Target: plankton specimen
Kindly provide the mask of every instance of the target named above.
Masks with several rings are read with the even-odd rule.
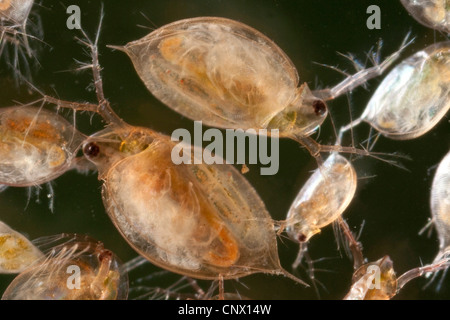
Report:
[[[363,263],[363,258],[361,246],[350,230],[347,223],[341,216],[344,211],[350,203],[355,193],[357,184],[357,176],[355,170],[352,165],[347,159],[335,152],[334,151],[326,160],[312,175],[298,193],[289,210],[287,216],[286,221],[282,222],[282,227],[286,227],[287,233],[292,240],[299,243],[299,252],[292,266],[295,269],[300,265],[304,256],[306,256],[309,270],[309,275],[312,281],[317,294],[319,294],[318,289],[315,283],[316,281],[320,284],[315,278],[313,264],[307,253],[307,243],[311,237],[320,232],[322,228],[332,223],[341,228],[347,241],[344,247],[349,249],[353,257],[355,270]]]
[[[85,137],[79,132],[66,120],[61,116],[51,111],[42,108],[30,106],[14,106],[0,109],[0,184],[19,187],[34,186],[50,181],[54,179],[73,167],[76,162],[74,158]]]
[[[45,257],[18,275],[11,283],[5,291],[2,297],[3,300],[103,300],[126,299],[128,292],[128,278],[127,273],[121,270],[121,261],[109,250],[104,248],[103,244],[86,236],[63,234],[55,236],[41,238],[34,241],[43,245],[52,245]]]
[[[36,261],[44,256],[42,252],[25,237],[4,223],[0,221],[0,273],[19,273],[23,271]]]
[[[355,120],[340,130],[340,136],[346,131],[364,121],[368,123],[380,133],[389,138],[399,140],[413,139],[424,134],[433,128],[444,116],[450,108],[450,40],[434,44],[404,60],[389,73],[376,90],[360,118]]]
[[[254,189],[235,168],[229,165],[175,165],[171,159],[171,153],[175,145],[168,136],[158,134],[149,129],[126,126],[108,128],[88,139],[83,148],[85,156],[97,166],[99,173],[99,178],[103,180],[102,195],[106,209],[115,225],[132,247],[153,263],[163,268],[195,278],[216,279],[221,275],[224,279],[241,277],[256,272],[287,274],[281,267],[277,255],[276,236],[273,223],[263,203]]]
[[[353,275],[352,282],[352,286],[349,292],[344,299],[347,300],[389,300],[397,293],[397,278],[393,266],[392,260],[387,256],[385,256],[377,261],[362,265]],[[378,283],[374,283],[374,278],[380,282]]]
[[[201,120],[207,125],[224,128],[243,129],[279,129],[280,136],[294,139],[306,147],[313,156],[319,157],[319,153],[332,151],[358,153],[364,155],[369,155],[366,151],[349,147],[321,145],[309,137],[322,123],[328,114],[325,100],[332,99],[362,84],[369,79],[379,74],[397,58],[401,49],[392,55],[381,64],[369,69],[362,70],[355,75],[348,78],[333,88],[312,92],[306,83],[299,86],[299,77],[295,67],[289,58],[274,42],[256,30],[239,22],[227,19],[214,17],[199,17],[175,22],[159,28],[143,38],[129,43],[123,47],[109,46],[127,53],[131,59],[138,74],[151,93],[172,109],[193,120]]]
[[[307,241],[314,235],[320,232],[322,228],[334,222],[336,222],[350,203],[355,193],[357,184],[357,176],[354,168],[350,162],[344,157],[336,153],[332,153],[326,160],[320,168],[315,171],[302,188],[297,195],[288,212],[286,222],[286,230],[290,238],[300,244],[300,249],[296,260],[293,265],[294,268],[300,264],[305,250]]]
[[[425,26],[448,33],[450,33],[450,0],[401,0],[401,2],[411,15],[419,22]]]
[[[34,0],[0,0],[0,56],[4,55],[10,67],[16,71],[21,70],[28,79],[30,76],[30,67],[31,63],[35,58],[35,52],[30,44],[30,40],[38,40],[42,38],[42,28],[38,15],[33,23],[29,19]]]
[[[208,279],[223,279],[236,278],[258,272],[284,275],[298,282],[304,283],[291,275],[281,267],[277,252],[277,242],[274,224],[257,192],[232,165],[183,164],[175,165],[171,158],[172,151],[176,145],[169,137],[155,132],[147,128],[135,127],[127,124],[115,114],[104,96],[98,61],[97,43],[100,31],[99,27],[96,40],[92,42],[83,31],[86,41],[79,40],[91,50],[93,76],[99,105],[78,105],[54,101],[58,106],[99,113],[108,125],[105,129],[89,137],[83,144],[84,156],[98,168],[99,179],[103,180],[102,197],[108,214],[119,231],[133,248],[152,263],[165,269],[195,278]]]
[[[412,269],[397,277],[393,267],[393,263],[389,256],[385,256],[377,261],[368,263],[361,266],[354,274],[352,280],[352,285],[350,290],[344,298],[346,300],[388,300],[394,297],[407,283],[416,278],[431,272],[432,273],[437,272],[448,267],[450,262],[450,256],[442,256],[441,259],[429,265]]]
[[[314,235],[320,232],[321,228],[336,220],[350,203],[356,190],[357,180],[356,173],[351,163],[344,157],[336,153],[332,153],[326,160],[321,168],[316,170],[297,195],[290,208],[287,217],[287,232],[291,238],[300,242],[306,242]]]
[[[443,254],[445,252],[450,252],[450,151],[442,160],[439,165],[432,183],[431,196],[431,209],[434,223],[438,234],[440,245],[440,253],[438,256]]]
[[[439,261],[444,257],[450,255],[450,151],[441,161],[436,172],[432,183],[431,196],[431,203],[432,221],[437,231],[439,242],[439,251],[434,261]],[[439,289],[441,285],[441,282],[437,288]],[[442,279],[443,282],[445,274]]]

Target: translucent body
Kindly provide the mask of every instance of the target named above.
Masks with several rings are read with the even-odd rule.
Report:
[[[431,208],[433,220],[437,231],[440,244],[440,253],[437,258],[442,254],[450,252],[450,151],[442,160],[440,163],[433,180],[431,192]]]
[[[149,90],[159,99],[171,108],[189,118],[196,120],[200,119],[207,125],[225,128],[279,129],[282,136],[309,135],[322,123],[326,116],[327,112],[324,102],[313,95],[306,84],[298,87],[299,78],[294,65],[281,49],[272,41],[256,30],[237,21],[212,17],[202,17],[178,21],[157,29],[142,39],[129,43],[121,49],[127,53],[133,62],[137,72]]]
[[[1,24],[8,23],[11,25],[17,25],[22,26],[25,24],[31,9],[33,5],[34,0],[2,0],[0,3],[0,20]]]
[[[126,299],[128,291],[128,276],[120,270],[121,263],[112,252],[104,248],[102,243],[93,240],[87,237],[64,235],[52,237],[62,242],[52,248],[44,259],[19,274],[11,283],[3,294],[2,300],[101,300]],[[74,272],[79,267],[79,288],[74,287],[77,285]]]
[[[412,269],[397,277],[393,267],[393,263],[390,258],[386,256],[375,262],[365,264],[356,270],[353,276],[351,289],[344,299],[349,300],[388,300],[392,298],[408,283],[412,280],[431,273],[436,273],[449,267],[450,260],[450,256],[444,254],[434,261],[433,263]]]
[[[430,46],[408,58],[395,67],[386,77],[377,89],[368,104],[361,118],[385,136],[396,140],[412,139],[422,135],[434,127],[450,108],[450,42],[447,41]]]
[[[258,272],[290,275],[281,268],[277,253],[277,245],[273,222],[264,205],[254,189],[233,166],[227,165],[184,164],[176,165],[171,161],[171,152],[175,145],[169,137],[158,134],[146,128],[126,127],[114,130],[108,129],[90,138],[84,147],[85,155],[98,166],[100,178],[104,181],[102,192],[105,207],[115,225],[132,247],[153,263],[165,269],[188,276],[206,279],[235,278]]]
[[[294,241],[304,242],[308,241],[312,236],[320,231],[320,229],[333,222],[340,216],[350,203],[356,190],[357,182],[356,172],[350,162],[345,158],[336,153],[332,153],[327,159],[320,168],[315,171],[302,188],[293,202],[288,212],[287,219],[287,233]]]
[[[344,299],[347,300],[390,300],[397,292],[397,278],[393,267],[393,263],[389,257],[386,256],[377,261],[365,264],[358,269],[354,274],[352,280],[352,286],[349,292]]]
[[[107,124],[107,128],[88,138],[83,145],[84,158],[94,164],[98,170],[100,179],[104,181],[102,190],[105,207],[114,224],[131,246],[152,262],[166,269],[197,278],[218,279],[235,278],[257,272],[285,275],[298,282],[305,284],[281,268],[277,253],[277,241],[272,220],[255,190],[232,165],[174,164],[172,157],[173,150],[177,145],[167,136],[160,135],[149,129],[130,126],[117,116],[104,96],[97,49],[98,33],[94,43],[83,33],[86,39],[79,41],[90,49],[92,63],[88,65],[92,68],[98,104],[75,103],[52,98],[43,94],[43,101],[65,108],[98,113]]]
[[[21,107],[0,108],[0,183],[12,186],[27,186],[38,185],[54,179],[69,169],[84,138],[70,123],[56,113],[35,107]]]
[[[430,28],[436,29],[450,34],[450,0],[401,0],[402,3],[408,11],[417,21],[426,26]]]
[[[1,221],[0,223],[0,273],[19,273],[21,272],[39,259],[43,257],[43,253],[21,234],[15,231]]]
[[[31,79],[32,68],[37,66],[37,52],[39,48],[34,40],[42,41],[43,36],[42,27],[39,16],[31,10],[34,2],[33,0],[2,0],[0,3],[0,57],[5,59],[6,68],[14,72],[14,76],[17,85],[23,78]],[[33,16],[33,21],[28,24],[29,16]]]

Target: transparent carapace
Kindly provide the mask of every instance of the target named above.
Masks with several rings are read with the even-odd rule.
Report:
[[[439,241],[439,252],[437,255],[436,260],[440,259],[444,256],[450,254],[450,151],[441,161],[435,174],[432,185],[431,192],[431,204],[432,220],[436,229]]]
[[[413,17],[419,22],[425,26],[447,33],[450,33],[450,0],[400,0],[404,6]]]
[[[311,154],[318,158],[319,152],[335,151],[357,153],[368,155],[365,151],[349,147],[321,145],[309,137],[322,123],[328,114],[325,102],[353,89],[381,72],[398,57],[398,51],[381,64],[371,68],[362,70],[355,75],[348,78],[333,88],[312,92],[306,83],[299,85],[299,77],[295,67],[287,55],[272,41],[255,29],[234,20],[214,17],[199,17],[175,22],[159,28],[143,38],[129,43],[123,47],[110,46],[128,53],[138,74],[152,94],[172,109],[193,120],[201,120],[209,126],[238,129],[279,129],[280,136],[294,139],[306,147]]]
[[[104,247],[102,243],[86,236],[63,234],[55,236],[39,238],[33,242],[40,246],[48,246],[45,257],[18,275],[11,283],[5,291],[2,297],[3,300],[105,300],[126,299],[128,292],[128,278],[127,273],[121,270],[121,263],[114,253]]]
[[[232,165],[182,164],[176,165],[172,160],[171,155],[176,145],[168,136],[158,134],[149,129],[129,126],[119,128],[108,128],[88,139],[83,148],[86,157],[98,167],[100,177],[103,181],[102,196],[107,211],[115,225],[132,247],[153,263],[163,268],[188,276],[205,279],[236,278],[257,272],[280,274],[288,274],[281,268],[277,253],[276,237],[273,222],[262,201],[254,189]]]
[[[383,135],[391,139],[403,140],[417,138],[430,130],[443,118],[450,108],[450,41],[434,44],[404,60],[391,71],[385,78],[374,93],[361,117],[341,130],[341,134],[362,121],[366,122]]]
[[[23,271],[35,262],[44,256],[42,252],[24,236],[18,232],[12,229],[7,225],[0,221],[0,273],[19,273]]]
[[[303,282],[286,272],[280,265],[277,253],[277,241],[273,222],[261,199],[255,190],[232,165],[183,164],[177,165],[171,160],[176,144],[167,136],[159,134],[150,129],[128,125],[117,116],[104,96],[98,61],[97,41],[91,42],[84,33],[86,40],[79,40],[91,50],[93,76],[99,105],[69,103],[55,99],[51,102],[62,107],[99,113],[107,124],[107,128],[89,137],[83,144],[84,156],[96,166],[103,184],[102,195],[106,210],[117,228],[132,247],[153,263],[163,268],[188,276],[205,279],[221,279],[236,278],[258,272],[286,275],[296,281]]]
[[[29,106],[17,106],[0,109],[0,184],[21,187],[38,185],[52,180],[64,173],[72,167],[75,156],[85,137],[61,116],[54,112],[42,108]]]

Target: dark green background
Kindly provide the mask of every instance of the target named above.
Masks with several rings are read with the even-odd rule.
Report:
[[[341,80],[343,76],[312,63],[317,61],[353,71],[350,65],[335,52],[353,53],[363,60],[367,51],[382,37],[384,57],[396,50],[409,30],[416,38],[416,42],[404,51],[403,58],[445,37],[418,24],[397,1],[329,0],[166,0],[126,1],[107,0],[105,4],[105,17],[100,40],[100,59],[106,95],[119,115],[130,124],[146,126],[169,135],[177,128],[193,129],[193,122],[177,114],[157,101],[142,84],[128,58],[124,54],[105,48],[106,44],[121,45],[144,36],[155,28],[180,19],[201,16],[220,16],[238,20],[255,28],[274,40],[289,56],[297,68],[302,82],[306,82],[313,88],[331,86]],[[370,158],[355,159],[354,164],[360,178],[356,196],[344,215],[356,231],[365,220],[361,238],[365,256],[372,261],[389,254],[398,274],[431,261],[437,252],[438,244],[435,232],[430,238],[417,235],[430,216],[429,200],[431,182],[437,164],[449,150],[449,120],[447,116],[428,134],[412,141],[391,141],[381,137],[375,151],[398,152],[409,155],[413,161],[402,161],[409,171],[402,170]],[[0,194],[0,220],[32,239],[63,232],[84,233],[101,240],[123,260],[127,261],[136,255],[114,228],[104,211],[100,194],[100,184],[95,174],[82,175],[70,171],[55,181],[55,209],[53,214],[48,209],[45,187],[41,192],[40,203],[33,196],[28,206],[26,188],[11,188]],[[43,46],[39,55],[40,67],[34,75],[33,83],[47,93],[68,100],[95,101],[95,94],[87,87],[91,81],[91,72],[76,73],[59,71],[76,68],[74,59],[87,60],[82,47],[72,39],[80,33],[66,29],[65,6],[78,3],[82,12],[82,27],[93,36],[99,17],[100,1],[44,1],[41,6],[35,6],[44,26],[44,40],[49,46]],[[316,165],[310,155],[293,141],[280,140],[280,171],[274,176],[259,176],[259,165],[251,165],[247,178],[261,196],[274,219],[284,219],[291,202]],[[331,272],[317,273],[317,277],[326,287],[328,292],[321,290],[322,298],[341,299],[349,289],[352,270],[348,257],[340,258],[331,226],[310,240],[310,254],[313,258],[332,257],[336,259],[317,263],[317,267]],[[226,283],[227,291],[237,291],[252,299],[316,299],[314,291],[295,284],[286,278],[259,274]],[[9,71],[0,63],[0,106],[11,106],[16,100],[23,103],[34,100],[24,87],[15,88]],[[439,294],[432,289],[422,290],[426,280],[418,279],[406,286],[395,299],[450,299],[450,279],[446,279]],[[351,105],[353,117],[359,116],[381,78],[369,82],[369,90],[359,89],[354,92]],[[348,99],[342,97],[329,104],[332,116],[338,126],[349,123]],[[297,252],[297,246],[286,239],[279,239],[279,253],[282,265],[288,270]],[[382,13],[381,30],[368,30],[366,26],[366,8],[373,3],[379,5]],[[78,117],[79,129],[88,134],[102,127],[96,118],[91,126],[88,115]],[[328,119],[323,126],[319,139],[323,143],[334,143],[331,124]],[[164,276],[148,281],[149,285],[168,286],[176,277]],[[355,131],[355,141],[363,141],[369,133],[367,124]],[[135,279],[160,269],[148,265],[145,271],[131,273],[132,287]],[[0,294],[13,277],[1,275],[0,280]],[[209,282],[200,282],[206,288]]]

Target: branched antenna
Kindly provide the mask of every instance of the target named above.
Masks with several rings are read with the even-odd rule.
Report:
[[[373,78],[382,74],[385,70],[391,66],[394,61],[398,59],[402,51],[414,41],[414,38],[409,40],[411,31],[407,33],[399,49],[395,52],[389,56],[381,63],[377,63],[378,58],[373,59],[374,66],[373,67],[361,70],[355,74],[348,77],[338,84],[332,88],[328,89],[319,90],[313,91],[314,95],[324,100],[331,100],[336,98],[347,92],[351,91],[355,88],[364,84],[369,80]]]

